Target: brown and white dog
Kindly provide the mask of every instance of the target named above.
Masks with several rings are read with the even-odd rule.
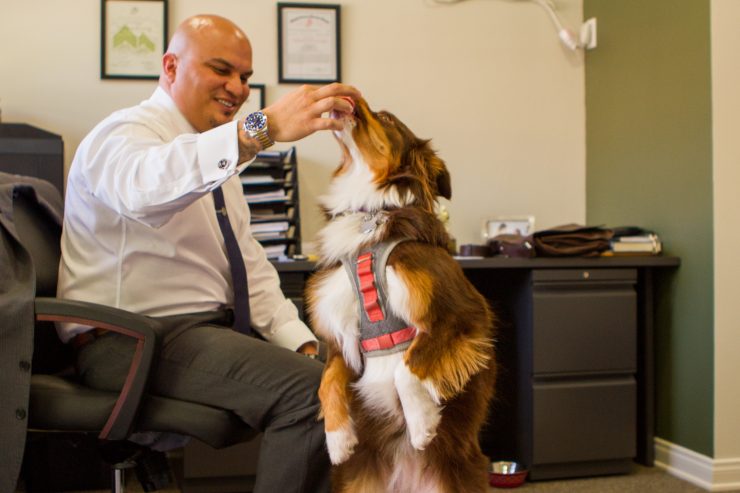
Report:
[[[436,196],[451,197],[450,177],[445,165],[426,141],[418,138],[390,112],[372,112],[364,100],[359,100],[352,115],[333,115],[344,120],[345,130],[335,133],[344,155],[322,204],[328,223],[319,233],[319,269],[307,286],[308,309],[313,325],[330,349],[321,384],[320,395],[330,457],[333,464],[333,491],[352,493],[471,493],[487,491],[488,461],[479,448],[478,433],[485,420],[495,384],[493,317],[484,298],[476,291],[447,251],[448,235],[435,214]],[[362,266],[375,245],[403,238],[388,256],[384,271],[369,274]],[[381,318],[401,319],[403,329],[369,338],[361,329],[361,319]],[[385,295],[386,306],[378,306],[379,291]]]

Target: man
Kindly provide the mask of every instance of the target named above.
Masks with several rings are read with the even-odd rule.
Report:
[[[328,490],[328,464],[316,396],[322,364],[297,353],[316,354],[317,342],[311,331],[298,319],[296,308],[281,293],[277,274],[249,230],[249,214],[237,175],[261,150],[275,141],[294,141],[320,130],[338,129],[340,123],[321,115],[331,111],[352,111],[348,99],[360,97],[357,89],[337,83],[319,88],[304,86],[263,110],[267,126],[249,129],[232,119],[249,94],[248,81],[252,73],[252,50],[246,35],[233,23],[219,16],[199,15],[185,20],[175,32],[163,60],[159,86],[151,98],[132,108],[117,111],[100,123],[80,144],[68,175],[59,287],[59,297],[95,302],[153,316],[171,316],[161,331],[162,344],[149,392],[232,410],[249,425],[264,432],[255,492],[315,492]],[[93,332],[89,327],[61,326],[60,337],[78,347],[77,365],[85,384],[101,389],[118,389],[123,383],[133,348],[132,340],[118,334]],[[230,270],[211,192],[222,187],[229,219],[246,265],[250,295],[251,324],[268,343],[213,324],[226,324],[223,307],[234,303]]]

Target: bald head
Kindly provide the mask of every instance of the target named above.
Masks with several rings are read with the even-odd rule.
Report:
[[[223,36],[232,37],[236,40],[241,40],[249,42],[247,37],[241,29],[228,19],[214,15],[202,14],[190,17],[183,21],[178,27],[172,37],[167,49],[167,53],[182,54],[195,44],[206,42],[210,39]]]
[[[252,72],[252,51],[248,38],[240,28],[228,19],[214,15],[197,15],[184,20],[174,32],[163,59],[159,84],[173,99],[181,112],[197,131],[204,131],[230,121],[247,97],[249,89],[247,81]]]

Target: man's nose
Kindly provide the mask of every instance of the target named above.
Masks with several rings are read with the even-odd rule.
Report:
[[[238,74],[229,78],[226,83],[226,90],[230,93],[236,97],[244,99],[248,98],[249,88],[247,83],[242,82],[241,76]]]

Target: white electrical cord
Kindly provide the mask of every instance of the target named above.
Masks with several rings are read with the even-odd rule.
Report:
[[[554,4],[549,0],[530,0],[537,3],[547,11],[558,31],[558,36],[565,46],[574,51],[582,46],[574,33],[568,29],[564,27],[556,11]]]
[[[584,47],[579,38],[570,30],[564,27],[557,13],[554,3],[550,0],[528,0],[538,4],[546,10],[555,26],[558,32],[559,40],[568,48],[573,51]],[[447,5],[459,3],[467,0],[432,0],[434,3]]]

